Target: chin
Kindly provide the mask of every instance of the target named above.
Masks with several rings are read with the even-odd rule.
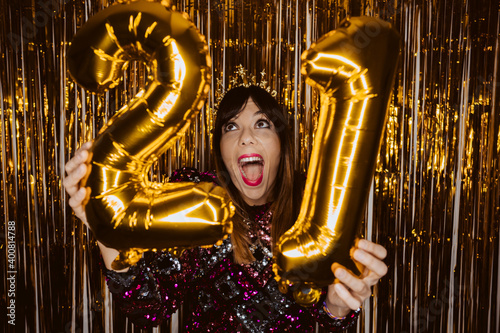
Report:
[[[259,189],[249,189],[244,187],[240,188],[237,190],[241,193],[240,194],[247,204],[251,205],[262,205],[267,203],[269,198],[269,188],[267,185],[266,187]]]

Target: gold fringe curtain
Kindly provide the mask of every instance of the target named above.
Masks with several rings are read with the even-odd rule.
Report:
[[[271,86],[278,91],[278,98],[289,114],[294,136],[295,165],[298,170],[306,170],[319,110],[319,95],[305,84],[300,72],[300,55],[317,38],[336,27],[345,17],[363,15],[378,16],[394,24],[402,36],[399,72],[394,88],[386,134],[368,203],[362,232],[364,236],[388,248],[389,273],[374,290],[374,297],[364,305],[362,317],[352,332],[457,332],[500,331],[499,229],[500,212],[500,4],[496,1],[445,0],[441,1],[393,0],[251,0],[203,1],[172,1],[178,10],[185,11],[208,39],[213,63],[213,77],[226,80],[239,63],[256,73],[266,69]],[[115,311],[108,291],[100,275],[97,249],[91,235],[72,215],[62,184],[65,163],[82,143],[93,138],[110,116],[132,97],[145,82],[145,72],[142,64],[132,64],[117,89],[101,95],[90,94],[75,86],[67,72],[65,54],[74,32],[93,14],[113,3],[106,0],[1,0],[0,58],[1,162],[0,167],[2,223],[0,227],[1,308],[6,309],[15,300],[15,327],[1,320],[7,331],[56,332],[134,332],[130,323]],[[184,139],[155,165],[150,176],[163,181],[172,170],[181,166],[193,166],[203,170],[212,169],[210,150],[213,92],[198,119]],[[170,332],[171,326],[165,325],[156,332]]]

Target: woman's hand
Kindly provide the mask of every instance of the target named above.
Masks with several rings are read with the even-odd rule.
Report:
[[[87,162],[89,154],[88,150],[89,150],[93,142],[86,142],[77,151],[74,157],[67,162],[65,169],[68,175],[64,179],[63,184],[70,197],[69,204],[74,211],[76,216],[88,226],[87,219],[83,203],[87,196],[87,188],[80,187],[80,182],[87,173],[89,166],[86,162]],[[115,258],[119,255],[119,251],[115,249],[107,247],[98,241],[97,241],[106,267],[111,270],[112,269],[111,264]],[[128,267],[124,269],[116,272],[124,272],[128,271]]]
[[[87,189],[80,186],[80,182],[87,173],[89,167],[86,163],[88,159],[89,150],[92,144],[90,141],[85,143],[79,148],[75,154],[75,156],[68,161],[65,168],[67,175],[62,183],[70,197],[69,204],[72,208],[76,216],[86,224],[87,224],[87,220],[83,203],[87,195]]]
[[[356,245],[351,249],[352,256],[358,267],[362,273],[361,277],[358,277],[349,272],[345,267],[337,263],[332,264],[332,270],[336,278],[335,283],[329,286],[326,300],[326,304],[331,313],[335,316],[342,317],[348,314],[351,310],[355,310],[359,308],[365,300],[371,296],[371,287],[377,283],[379,279],[387,273],[388,269],[382,260],[386,257],[387,253],[386,249],[382,246],[366,240],[361,239],[357,241]]]

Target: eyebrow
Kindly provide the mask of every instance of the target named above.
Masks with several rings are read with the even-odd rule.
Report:
[[[259,110],[255,112],[253,116],[254,117],[258,116],[262,116],[266,118],[268,120],[270,120],[269,116],[261,110]]]
[[[269,119],[267,115],[261,110],[260,109],[256,111],[253,115],[254,118],[257,115],[263,115],[268,119]],[[239,116],[241,112],[240,112],[233,117],[229,119],[226,123],[227,124],[229,122],[234,121],[239,118]]]

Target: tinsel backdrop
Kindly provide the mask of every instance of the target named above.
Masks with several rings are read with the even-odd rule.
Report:
[[[500,332],[499,232],[500,214],[500,7],[499,1],[443,0],[306,0],[229,0],[223,1],[179,0],[171,2],[178,10],[186,12],[208,41],[213,64],[212,92],[202,112],[185,137],[155,165],[150,174],[151,179],[166,180],[172,170],[181,166],[192,166],[204,170],[213,169],[210,151],[212,112],[216,77],[226,81],[239,63],[255,73],[265,69],[272,87],[278,91],[278,99],[289,114],[294,136],[295,165],[298,170],[306,171],[320,105],[319,94],[306,85],[300,73],[300,56],[318,37],[335,28],[346,17],[364,15],[377,16],[392,23],[402,36],[399,68],[390,105],[390,115],[364,219],[362,235],[388,248],[388,273],[373,291],[374,295],[365,305],[355,332]],[[1,313],[6,313],[11,275],[15,276],[15,326],[9,325],[4,314],[0,322],[6,331],[35,332],[137,332],[115,309],[100,273],[98,250],[93,237],[72,212],[62,184],[65,164],[83,142],[91,140],[111,115],[130,99],[146,81],[143,64],[133,63],[116,89],[100,95],[91,94],[77,87],[68,74],[65,55],[72,37],[89,17],[113,2],[105,0],[1,0],[0,42],[1,180],[0,275]],[[161,327],[157,332],[177,331],[174,325]],[[8,243],[15,245],[15,251],[8,251]]]

